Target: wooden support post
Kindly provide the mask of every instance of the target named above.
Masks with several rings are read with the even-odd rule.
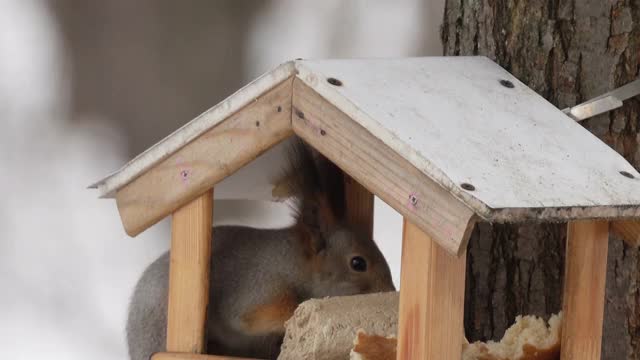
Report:
[[[168,309],[167,351],[178,352],[201,353],[204,349],[205,340],[204,334],[209,292],[209,276],[211,249],[213,190],[209,190],[174,213],[172,219],[172,236],[170,254],[170,271]]]
[[[609,224],[605,221],[573,221],[568,224],[568,230],[566,246],[565,274],[563,300],[563,322],[561,352],[561,359],[566,360],[600,360],[605,292],[606,267],[608,247]]]
[[[461,359],[464,334],[464,302],[466,251],[459,257],[452,256],[416,226],[405,219],[403,233],[403,245],[401,277],[397,360],[438,360],[443,359],[452,360]]]
[[[347,217],[347,221],[358,229],[365,236],[373,239],[373,226],[374,204],[374,195],[349,175],[345,174],[345,194]]]

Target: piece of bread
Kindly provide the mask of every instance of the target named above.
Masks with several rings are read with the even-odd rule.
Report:
[[[562,314],[561,313],[551,316],[547,324],[543,319],[533,316],[520,316],[516,317],[516,322],[508,329],[500,342],[496,342],[490,341],[486,343],[478,342],[463,346],[463,360],[551,360],[560,359],[561,324],[562,320]]]
[[[466,343],[462,344],[462,354],[463,360],[560,360],[561,324],[563,315],[560,313],[551,317],[547,323],[543,320],[534,316],[517,316],[514,324],[508,329],[500,342],[475,342],[471,344]],[[397,340],[393,337],[387,337],[366,334],[362,331],[358,331],[350,357],[351,360],[395,360]]]

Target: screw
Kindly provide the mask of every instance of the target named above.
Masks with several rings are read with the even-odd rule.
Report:
[[[624,176],[628,178],[632,179],[636,178],[632,174],[626,171],[620,171],[619,173]]]
[[[332,85],[337,86],[341,86],[344,84],[341,81],[335,78],[328,78],[327,81],[329,83]]]
[[[514,84],[511,81],[503,79],[504,80],[500,80],[500,84],[507,88],[514,88]]]
[[[472,184],[466,183],[462,183],[460,186],[464,189],[468,191],[474,191],[475,189],[475,188]]]

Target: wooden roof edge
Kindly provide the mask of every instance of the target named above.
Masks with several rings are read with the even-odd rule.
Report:
[[[556,222],[562,222],[572,220],[640,220],[640,204],[635,205],[607,205],[605,206],[593,205],[566,207],[513,208],[502,208],[492,209],[491,215],[485,219],[496,223],[519,222],[533,221]]]
[[[187,123],[127,163],[118,170],[89,186],[89,188],[98,190],[100,198],[113,198],[116,191],[130,182],[156,164],[177,151],[182,147],[247,105],[278,84],[295,74],[294,61],[288,61],[259,77],[232,94],[222,101]]]

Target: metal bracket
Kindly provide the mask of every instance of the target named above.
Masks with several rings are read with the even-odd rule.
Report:
[[[563,109],[563,113],[564,113],[578,122],[603,113],[613,110],[622,106],[623,101],[640,94],[640,79],[637,79],[623,86],[580,104],[572,107]]]

